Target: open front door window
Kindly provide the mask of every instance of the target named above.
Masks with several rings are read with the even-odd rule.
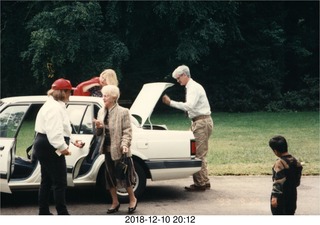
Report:
[[[93,112],[90,106],[91,105],[83,104],[68,104],[67,109],[72,127],[72,130],[74,134],[93,134],[93,125],[92,121],[93,117]]]
[[[30,105],[15,105],[8,107],[2,112],[1,111],[0,122],[0,137],[4,137],[11,138],[15,137],[20,124],[29,106]]]

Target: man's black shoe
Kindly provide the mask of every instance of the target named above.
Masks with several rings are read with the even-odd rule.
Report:
[[[186,186],[185,188],[186,190],[191,192],[195,192],[204,191],[206,190],[206,185],[202,186],[198,186],[193,184],[189,186]]]

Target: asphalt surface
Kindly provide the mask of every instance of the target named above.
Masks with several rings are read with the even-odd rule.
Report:
[[[272,185],[271,176],[215,176],[211,178],[211,189],[203,192],[188,192],[184,190],[184,186],[191,185],[192,178],[164,181],[148,181],[146,192],[139,200],[138,206],[135,215],[271,215],[269,205],[269,198]],[[106,215],[107,208],[110,207],[110,201],[104,201],[102,197],[96,196],[92,189],[73,189],[68,191],[67,196],[67,203],[69,211],[72,215]],[[320,181],[319,176],[303,176],[298,191],[298,198],[296,215],[320,215]],[[18,192],[13,195],[1,194],[1,215],[37,215],[37,192]],[[126,215],[128,204],[123,202],[117,215]],[[50,210],[56,215],[53,203]]]

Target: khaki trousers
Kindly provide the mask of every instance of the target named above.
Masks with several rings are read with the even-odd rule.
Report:
[[[211,136],[213,129],[213,125],[214,127],[213,121],[211,117],[207,118],[198,120],[194,122],[192,122],[191,129],[194,135],[196,143],[196,157],[202,160],[202,165],[201,170],[193,174],[193,180],[195,185],[199,186],[203,186],[210,182],[208,176],[208,169],[206,157],[209,149],[209,137]]]

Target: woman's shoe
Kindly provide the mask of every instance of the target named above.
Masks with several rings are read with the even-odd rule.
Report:
[[[111,214],[117,212],[118,212],[118,211],[120,207],[120,203],[114,208],[110,208],[107,210],[107,214]]]
[[[128,212],[129,214],[133,213],[136,209],[137,208],[138,200],[136,200],[136,202],[135,206],[131,208],[132,207],[128,207]]]

